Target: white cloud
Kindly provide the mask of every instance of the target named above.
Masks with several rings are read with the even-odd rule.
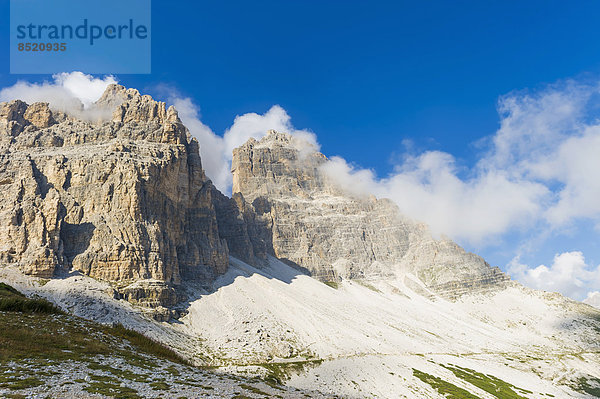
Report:
[[[380,179],[371,171],[353,167],[341,158],[335,158],[324,169],[351,192],[366,191],[394,200],[406,215],[429,224],[435,233],[443,233],[459,241],[480,245],[515,229],[527,230],[543,226],[556,229],[585,217],[600,223],[600,180],[597,176],[600,166],[600,123],[597,118],[598,85],[582,85],[569,81],[532,93],[517,92],[501,98],[498,106],[501,117],[500,129],[488,141],[488,149],[480,154],[478,162],[470,169],[457,167],[455,158],[450,154],[437,151],[427,151],[415,156],[407,156],[396,166],[392,174]]]
[[[600,214],[600,181],[598,174],[600,167],[600,126],[590,126],[585,128],[582,133],[564,140],[552,154],[533,165],[532,171],[545,178],[549,181],[556,181],[563,186],[558,192],[558,200],[547,209],[545,216],[550,223],[555,226],[560,226],[579,218],[590,218],[597,221]]]
[[[274,105],[265,114],[249,113],[236,116],[232,125],[226,130],[222,136],[215,134],[208,126],[201,122],[199,108],[188,98],[183,98],[173,94],[169,100],[175,106],[183,123],[187,126],[193,136],[197,138],[200,144],[200,150],[203,166],[208,176],[219,190],[227,194],[231,192],[232,178],[230,169],[233,149],[245,143],[251,137],[258,140],[267,134],[268,130],[272,129],[282,132],[287,132],[297,137],[314,144],[318,150],[315,134],[305,130],[299,130],[293,127],[290,117],[284,109],[278,105]]]
[[[572,251],[555,255],[552,266],[540,265],[534,268],[519,263],[518,257],[514,259],[509,265],[509,274],[524,284],[533,288],[555,292],[559,292],[570,297],[580,300],[584,299],[588,294],[588,298],[593,297],[591,290],[600,286],[600,266],[593,266],[586,264],[585,259],[582,253],[577,251]]]
[[[583,302],[590,305],[600,309],[600,291],[594,291],[588,293],[587,297]]]
[[[579,85],[571,80],[563,83],[558,83],[536,92],[514,92],[500,98],[498,102],[498,110],[500,117],[500,127],[492,139],[493,145],[490,152],[482,161],[481,167],[486,168],[485,162],[501,168],[521,167],[526,166],[531,160],[540,158],[555,150],[558,143],[579,130],[586,105],[596,88],[589,86]]]
[[[550,86],[540,92],[532,94],[515,94],[501,99],[499,107],[502,116],[501,127],[493,138],[492,151],[480,161],[480,167],[485,168],[484,163],[494,168],[505,170],[512,175],[530,181],[541,182],[549,188],[549,195],[540,217],[552,227],[558,228],[582,218],[589,218],[597,221],[600,216],[600,202],[596,201],[600,193],[600,182],[596,177],[596,171],[600,170],[600,159],[597,155],[600,148],[600,123],[598,119],[598,96],[600,92],[598,84],[582,85],[572,81]]]
[[[101,97],[107,86],[118,81],[112,76],[107,76],[103,78],[98,78],[78,72],[54,74],[52,82],[45,81],[41,83],[31,83],[24,81],[19,81],[12,86],[0,89],[0,101],[8,101],[19,99],[30,104],[36,102],[48,102],[51,108],[65,112],[87,120],[105,117],[103,110],[92,110],[91,104]]]
[[[535,217],[540,211],[540,200],[547,192],[547,188],[538,183],[511,178],[506,172],[499,170],[488,171],[464,180],[459,178],[454,158],[450,154],[434,151],[429,151],[415,157],[408,158],[403,164],[396,167],[396,173],[385,179],[377,179],[372,171],[353,167],[341,158],[335,157],[323,168],[325,172],[342,186],[354,194],[361,192],[393,199],[404,214],[416,220],[426,222],[435,234],[444,234],[456,239],[479,243],[493,235],[500,234],[515,226],[524,226],[535,221]]]

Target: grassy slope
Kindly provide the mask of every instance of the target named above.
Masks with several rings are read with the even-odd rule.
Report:
[[[259,393],[280,398],[284,388],[270,384],[271,394],[260,391],[266,386],[262,381],[212,374],[191,366],[173,351],[139,333],[127,329],[122,326],[105,326],[66,314],[42,298],[28,298],[10,286],[0,283],[0,396],[20,398],[28,396],[31,389],[43,390],[54,388],[50,380],[61,380],[59,373],[67,376],[62,392],[68,392],[76,386],[84,392],[122,398],[138,398],[146,396],[149,389],[157,395],[184,397],[183,393],[193,390],[194,395],[210,395],[218,390],[232,388],[231,393],[243,397],[256,397]],[[137,391],[144,383],[145,391]]]
[[[139,333],[127,329],[120,325],[112,326],[101,325],[68,315],[44,299],[38,298],[28,298],[10,286],[0,283],[0,351],[0,362],[30,358],[42,358],[46,360],[78,359],[101,354],[113,353],[136,359],[132,352],[150,355],[185,365],[186,361],[171,350]]]

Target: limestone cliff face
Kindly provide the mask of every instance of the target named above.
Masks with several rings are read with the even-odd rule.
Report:
[[[227,243],[230,254],[247,263],[259,267],[264,264],[267,258],[267,254],[272,253],[270,249],[270,236],[266,230],[256,221],[257,217],[252,206],[248,205],[242,196],[238,193],[229,198],[213,187],[212,199],[216,213],[220,237]]]
[[[89,122],[52,111],[45,103],[27,104],[18,100],[0,105],[0,263],[17,264],[25,273],[42,277],[51,277],[59,270],[75,269],[96,278],[127,284],[136,280],[150,280],[152,286],[178,284],[184,279],[209,279],[227,269],[229,256],[226,242],[219,236],[216,214],[213,204],[214,188],[202,170],[197,141],[191,137],[174,110],[134,90],[112,84],[89,112],[93,117],[109,110],[110,120]],[[171,298],[166,302],[173,302],[171,294],[156,294],[158,298]]]
[[[508,278],[496,268],[492,268],[480,257],[465,251],[450,240],[435,240],[426,227],[402,216],[395,204],[385,199],[351,197],[321,169],[327,158],[290,135],[271,131],[261,141],[252,139],[234,151],[232,165],[234,195],[241,195],[256,216],[248,224],[260,234],[263,241],[270,243],[270,251],[277,257],[308,269],[313,276],[322,280],[388,278],[407,273],[414,275],[427,287],[447,297],[454,298],[465,292],[496,286]]]

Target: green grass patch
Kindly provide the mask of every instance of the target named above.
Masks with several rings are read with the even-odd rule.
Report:
[[[165,369],[167,371],[172,375],[177,377],[178,376],[181,374],[177,367],[173,365],[171,365]]]
[[[600,398],[600,379],[593,377],[590,376],[586,377],[581,377],[576,380],[574,384],[570,384],[570,387],[576,391],[588,394],[594,397]]]
[[[21,297],[25,297],[24,295],[13,287],[5,283],[0,282],[0,297],[13,295]]]
[[[87,386],[82,389],[88,393],[104,395],[110,397],[120,398],[127,399],[141,399],[136,390],[131,388],[114,383],[105,382],[99,381],[94,381]]]
[[[281,384],[271,380],[266,380],[265,378],[264,383],[267,384],[269,387],[283,391],[285,391],[285,387],[284,389]]]
[[[152,388],[154,390],[169,390],[170,386],[170,385],[163,381],[154,381],[149,384]]]
[[[293,362],[267,363],[254,364],[258,366],[265,368],[269,371],[268,375],[263,380],[269,385],[282,385],[284,380],[289,379],[292,373],[295,374],[301,374],[308,368],[314,367],[322,363],[323,359],[318,359],[314,360],[310,360]]]
[[[339,288],[339,283],[334,281],[324,281],[323,283],[332,288],[337,289]]]
[[[56,307],[56,306],[44,299],[38,298],[28,298],[17,290],[10,286],[4,283],[0,283],[0,311],[9,312],[34,313],[41,313],[58,314],[63,312]]]
[[[0,387],[9,389],[13,390],[17,390],[38,387],[36,386],[44,385],[44,382],[34,377],[20,378],[15,377],[17,376],[12,376],[11,378],[7,378],[0,382]]]
[[[527,399],[519,394],[514,390],[530,393],[530,392],[514,386],[493,376],[477,372],[471,369],[450,365],[441,365],[445,368],[451,371],[459,378],[479,388],[484,391],[489,393],[499,399]]]
[[[271,395],[263,391],[256,387],[246,384],[240,384],[239,387],[256,394],[268,396],[270,396]]]
[[[94,337],[92,332],[95,328],[87,329],[80,323],[72,317],[64,315],[36,314],[24,314],[8,312],[0,312],[0,360],[16,360],[28,358],[54,360],[78,359],[100,354],[113,352],[110,342]]]
[[[354,280],[354,281],[363,286],[375,292],[380,293],[381,293],[381,291],[372,285],[368,283],[364,280]]]
[[[169,348],[146,336],[136,331],[127,328],[120,324],[108,328],[109,333],[114,336],[126,339],[139,350],[163,359],[169,360],[173,362],[187,365],[189,362],[185,359]]]
[[[478,397],[472,394],[468,391],[444,380],[435,376],[429,374],[413,368],[413,375],[417,378],[426,383],[436,390],[442,395],[449,399],[479,399]]]
[[[96,362],[92,362],[94,363],[89,363],[87,367],[92,370],[99,370],[107,372],[123,380],[124,379],[137,382],[149,382],[149,376],[146,374],[138,374],[133,372],[129,370],[115,368],[108,365],[100,364]]]

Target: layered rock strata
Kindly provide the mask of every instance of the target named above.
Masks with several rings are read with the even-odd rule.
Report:
[[[98,279],[118,282],[124,288],[128,282],[151,280],[147,288],[125,289],[125,295],[139,301],[140,296],[156,297],[156,303],[171,304],[174,298],[163,285],[178,285],[184,280],[209,280],[227,269],[229,256],[227,244],[219,235],[213,199],[214,188],[203,172],[197,143],[182,124],[174,108],[141,95],[135,90],[112,84],[91,110],[81,112],[93,117],[107,110],[111,120],[86,121],[52,110],[44,103],[26,104],[19,100],[0,104],[0,263],[17,265],[27,274],[48,278],[63,270],[74,269]]]
[[[497,269],[493,269],[480,257],[465,251],[450,240],[435,240],[425,226],[404,217],[394,203],[389,200],[351,195],[325,172],[326,157],[291,135],[270,131],[260,142],[252,139],[234,151],[232,165],[234,195],[241,195],[255,217],[247,223],[256,231],[263,232],[262,239],[271,243],[267,246],[274,256],[307,269],[314,277],[326,281],[344,279],[370,279],[393,278],[405,272],[416,276],[428,287],[449,298],[455,298],[466,292],[502,285],[509,278]]]

